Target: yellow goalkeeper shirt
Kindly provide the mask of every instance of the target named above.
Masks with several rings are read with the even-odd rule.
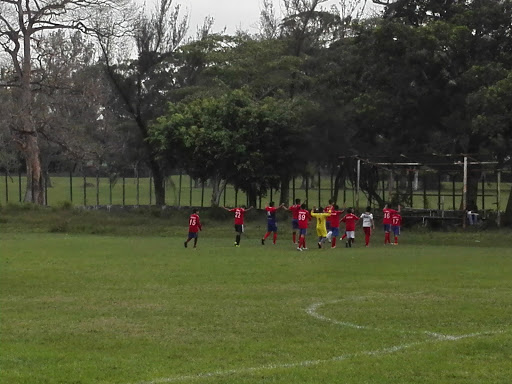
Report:
[[[327,237],[326,220],[330,215],[330,213],[316,213],[312,211],[311,216],[316,218],[317,222],[316,228],[317,234],[320,237]]]

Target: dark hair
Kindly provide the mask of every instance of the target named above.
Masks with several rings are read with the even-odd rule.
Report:
[[[295,199],[295,203],[298,204],[302,203],[301,202],[301,200],[299,199]]]
[[[302,209],[306,209],[306,203],[302,203],[301,206]]]
[[[332,200],[331,198],[329,201],[329,205],[330,203],[332,205],[334,202],[333,198]]]
[[[318,207],[317,210],[318,213],[322,213],[324,210],[324,208],[322,207]]]
[[[196,209],[195,207],[192,211],[193,214],[197,213],[198,211],[197,207]]]
[[[339,210],[339,206],[336,204],[335,206],[334,204],[334,209],[337,210]]]
[[[272,207],[273,207],[275,203],[272,201],[270,203],[269,201],[269,206]]]
[[[370,212],[371,211],[371,207],[369,205],[366,209],[367,212]]]
[[[352,213],[353,212],[353,208],[348,208],[347,211],[347,213]]]

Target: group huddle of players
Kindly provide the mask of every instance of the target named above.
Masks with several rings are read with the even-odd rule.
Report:
[[[267,230],[260,243],[264,245],[268,237],[273,234],[273,244],[276,244],[278,231],[276,213],[278,209],[284,209],[292,212],[292,239],[299,251],[307,250],[306,241],[307,229],[312,218],[316,218],[316,230],[318,238],[317,244],[319,248],[323,248],[326,242],[330,242],[332,248],[336,248],[336,241],[340,233],[340,224],[345,223],[345,232],[339,241],[346,240],[345,247],[350,248],[354,245],[356,225],[358,221],[362,219],[362,226],[365,236],[365,244],[367,248],[370,243],[370,238],[375,227],[373,215],[371,211],[371,207],[367,207],[365,212],[359,216],[355,215],[352,208],[341,210],[331,199],[325,208],[319,207],[308,211],[306,203],[301,203],[301,199],[296,199],[294,205],[287,207],[283,204],[276,207],[272,201],[265,208],[267,219]],[[385,235],[384,244],[390,244],[397,245],[402,219],[400,212],[400,204],[396,211],[386,204],[383,210],[383,224]],[[254,208],[242,206],[235,208],[222,207],[228,211],[234,213],[234,225],[236,236],[234,246],[240,247],[241,236],[244,231],[244,214]],[[194,209],[189,219],[189,235],[183,246],[188,247],[188,242],[194,239],[194,249],[197,245],[198,233],[202,228],[197,209]],[[391,242],[391,232],[394,236],[394,243]]]

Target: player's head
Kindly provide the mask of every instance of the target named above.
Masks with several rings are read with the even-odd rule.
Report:
[[[371,207],[369,206],[367,207],[366,208],[366,212],[371,212]]]
[[[336,203],[334,206],[334,210],[339,210],[339,207]]]
[[[324,209],[323,207],[318,207],[316,210],[317,213],[322,213]]]
[[[307,206],[306,203],[302,203],[301,205],[301,209],[306,209]]]
[[[242,205],[241,208],[243,209],[247,209],[246,205]]]
[[[347,213],[351,214],[352,212],[353,214],[353,208],[348,208],[347,211]]]
[[[192,211],[193,214],[196,214],[200,211],[196,208],[194,208]]]
[[[275,203],[272,201],[270,202],[269,203],[269,207],[274,207]]]
[[[301,199],[295,199],[295,204],[301,204]]]
[[[334,200],[332,199],[329,200],[329,205],[333,205],[334,204]]]

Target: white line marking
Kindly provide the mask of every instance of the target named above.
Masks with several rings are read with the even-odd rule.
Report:
[[[174,383],[191,381],[195,381],[212,377],[221,377],[281,369],[314,366],[327,363],[342,361],[362,356],[380,356],[397,352],[419,345],[441,341],[455,341],[467,338],[478,337],[484,335],[490,335],[504,333],[504,331],[492,331],[455,336],[451,335],[445,335],[433,332],[423,331],[411,331],[399,330],[379,329],[331,319],[318,313],[317,309],[323,305],[334,304],[343,300],[332,301],[334,302],[317,303],[312,305],[306,309],[306,313],[319,320],[330,322],[334,324],[345,326],[357,329],[377,331],[393,331],[402,333],[417,334],[425,334],[434,338],[429,340],[393,346],[373,351],[366,351],[333,357],[328,359],[310,360],[292,363],[274,364],[270,364],[257,367],[253,367],[228,370],[221,370],[210,372],[156,379],[148,381],[138,382],[138,384],[155,384]]]
[[[294,363],[272,364],[257,367],[247,368],[243,368],[235,370],[217,371],[206,373],[200,373],[193,375],[188,375],[166,378],[162,378],[150,381],[139,382],[139,384],[154,384],[171,383],[187,381],[192,381],[205,378],[214,377],[219,377],[231,375],[235,375],[280,369],[315,366],[321,364],[346,360],[361,356],[376,356],[394,353],[411,347],[429,342],[430,341],[424,341],[385,348],[380,350],[361,352],[333,357],[328,359],[310,360]]]

